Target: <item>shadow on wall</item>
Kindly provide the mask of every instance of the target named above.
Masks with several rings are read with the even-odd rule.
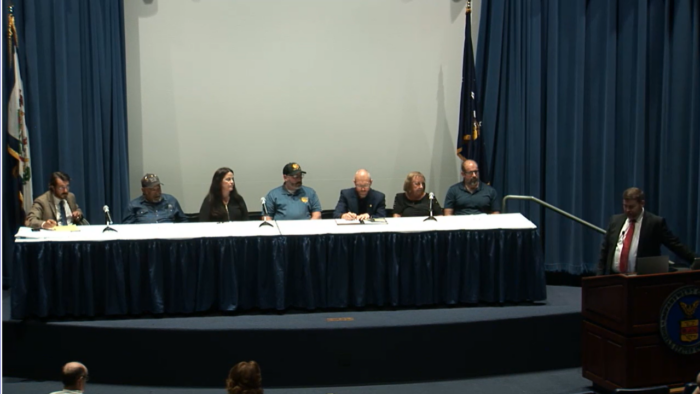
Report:
[[[432,190],[425,190],[434,192],[439,202],[444,203],[445,194],[450,185],[458,181],[458,163],[459,159],[456,155],[456,142],[452,142],[456,138],[456,134],[451,131],[449,127],[445,105],[445,97],[443,77],[443,71],[441,66],[438,81],[436,122],[431,163],[431,171],[428,175],[431,180]]]
[[[142,0],[142,4],[136,7],[125,7],[125,11],[136,10],[134,14],[124,14],[125,41],[130,44],[125,46],[126,56],[127,94],[128,133],[129,171],[131,197],[141,188],[137,181],[144,172],[143,159],[142,100],[140,88],[142,84],[141,71],[141,53],[139,22],[141,18],[147,18],[156,15],[158,11],[158,0]]]
[[[467,0],[451,0],[451,18],[452,22],[455,22],[460,15],[461,13],[465,12],[467,4]],[[472,0],[472,6],[474,5],[475,1],[479,1],[477,0]]]

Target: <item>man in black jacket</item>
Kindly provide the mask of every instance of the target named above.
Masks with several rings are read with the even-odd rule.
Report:
[[[371,217],[376,217],[381,218],[386,217],[385,204],[385,194],[371,188],[372,182],[371,176],[367,170],[361,169],[356,172],[354,179],[355,187],[341,190],[339,199],[334,212],[334,218],[340,218],[348,220],[365,220]]]
[[[610,221],[604,238],[601,247],[597,270],[598,275],[636,272],[636,258],[660,256],[662,244],[686,261],[691,262],[696,258],[695,254],[676,237],[667,226],[665,219],[644,210],[645,198],[643,191],[638,188],[634,187],[623,191],[623,213],[613,216]]]

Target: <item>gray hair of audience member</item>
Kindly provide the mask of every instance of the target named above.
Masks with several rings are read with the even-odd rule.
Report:
[[[420,177],[423,178],[423,186],[425,189],[425,182],[426,178],[425,177],[422,173],[417,171],[413,171],[408,174],[404,182],[403,187],[404,192],[408,192],[412,189],[412,185],[413,181],[416,177]]]
[[[256,361],[243,361],[235,365],[230,369],[226,383],[226,389],[229,394],[263,394],[261,372],[260,367]]]
[[[624,191],[622,196],[623,200],[634,200],[640,203],[644,201],[645,201],[645,196],[644,192],[640,189],[636,187],[632,187],[630,188],[629,188]]]
[[[61,379],[63,383],[65,389],[82,389],[85,383],[88,379],[88,371],[85,365],[79,362],[69,362],[64,365],[61,372]]]

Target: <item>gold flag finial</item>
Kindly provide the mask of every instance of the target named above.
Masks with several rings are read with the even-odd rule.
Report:
[[[8,17],[8,50],[11,59],[14,53],[14,47],[18,46],[14,15],[14,7],[15,6],[11,5],[7,7],[9,8]],[[15,63],[11,61],[11,67]]]
[[[466,13],[466,14],[470,14],[471,12],[471,0],[467,0]]]

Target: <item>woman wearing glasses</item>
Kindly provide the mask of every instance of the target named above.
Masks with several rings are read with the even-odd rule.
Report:
[[[396,195],[393,208],[393,217],[405,217],[426,216],[430,216],[430,200],[429,195],[425,193],[425,178],[423,174],[416,171],[408,174],[404,182],[403,188],[404,192]],[[436,198],[432,199],[433,215],[442,215],[442,210]]]
[[[226,167],[217,169],[213,176],[209,191],[202,204],[199,214],[199,222],[222,222],[248,220],[248,211],[243,197],[239,195],[236,189],[233,170]]]

